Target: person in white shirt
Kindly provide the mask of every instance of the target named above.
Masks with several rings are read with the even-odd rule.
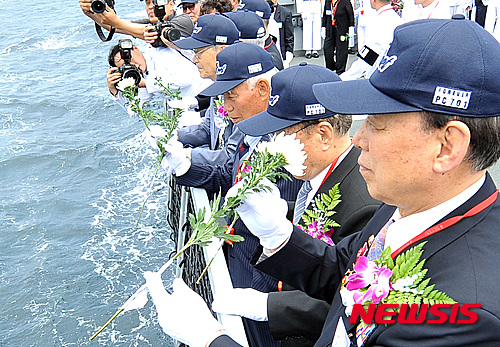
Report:
[[[393,8],[390,0],[370,0],[372,8],[377,11],[370,19],[366,27],[366,35],[363,47],[359,45],[358,59],[352,63],[349,69],[340,75],[341,80],[353,80],[361,78],[369,78],[382,58],[383,55],[388,48],[393,38],[393,33],[395,28],[402,23],[402,20]]]
[[[449,0],[414,0],[414,6],[410,5],[410,6],[405,5],[402,11],[402,17],[405,22],[422,19],[450,19],[452,15],[451,16],[450,9]]]
[[[195,64],[180,52],[173,48],[167,47],[159,47],[155,48],[148,45],[141,52],[137,46],[133,47],[130,63],[138,68],[142,73],[142,78],[139,85],[138,94],[142,102],[149,101],[155,96],[164,98],[165,96],[160,93],[162,89],[156,84],[156,77],[161,78],[161,83],[165,86],[169,85],[172,92],[180,88],[180,96],[183,98],[192,98],[211,84],[213,80],[201,78],[197,68]],[[108,72],[107,77],[107,81],[108,89],[115,99],[126,111],[125,103],[128,101],[116,87],[116,85],[121,79],[121,74],[117,69],[125,63],[121,56],[118,45],[111,48],[108,61],[111,67]]]
[[[487,5],[488,11],[487,9],[486,14],[484,28],[489,32],[500,42],[500,0],[488,0]]]

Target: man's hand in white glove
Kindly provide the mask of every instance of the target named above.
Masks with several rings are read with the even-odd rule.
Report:
[[[326,27],[321,27],[321,37],[322,39],[326,39]]]
[[[252,234],[259,238],[262,246],[269,250],[273,250],[281,246],[291,236],[293,229],[293,225],[286,217],[288,206],[285,200],[281,199],[278,188],[271,182],[267,179],[264,179],[259,182],[271,188],[270,190],[263,190],[257,193],[249,193],[243,203],[236,209],[242,220]],[[237,191],[242,185],[244,181],[240,181],[230,189],[226,195],[226,198],[236,195]]]
[[[199,107],[198,102],[198,101],[195,97],[191,96],[184,96],[181,100],[174,98],[167,101],[168,106],[172,107],[170,108],[175,108],[183,110],[193,110]]]
[[[222,314],[235,315],[248,318],[257,321],[268,321],[267,308],[268,293],[264,293],[251,288],[236,288],[231,290],[220,293],[216,293],[212,304],[212,308],[214,311]]]
[[[172,137],[164,147],[166,152],[164,160],[166,160],[169,166],[177,176],[181,176],[186,173],[189,169],[191,165],[191,149],[188,148],[184,148],[182,143]]]
[[[184,283],[182,279],[175,279],[173,283],[173,294],[168,294],[163,285],[160,274],[147,271],[144,275],[149,292],[158,314],[158,321],[163,330],[166,334],[179,341],[193,347],[204,347],[216,337],[222,334],[222,326],[211,314],[204,300]]]

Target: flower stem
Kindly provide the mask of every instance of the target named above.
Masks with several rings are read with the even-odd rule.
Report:
[[[134,228],[138,228],[137,227],[140,221],[146,203],[150,196],[151,195],[154,183],[157,177],[157,175],[161,166],[161,162],[162,160],[160,159],[156,168],[153,179],[152,180],[145,199],[141,207],[139,215]]]
[[[196,284],[200,284],[200,282],[202,278],[207,271],[210,266],[220,250],[224,244],[225,240],[221,238],[220,243],[220,244],[214,255],[212,257],[200,275],[196,282]],[[233,227],[235,223],[239,217],[237,213],[235,213],[232,223],[230,224],[225,232],[227,235]]]

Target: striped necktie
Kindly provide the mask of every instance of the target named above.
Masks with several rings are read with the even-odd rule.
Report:
[[[293,223],[296,224],[300,221],[301,216],[303,213],[306,207],[306,202],[308,194],[312,189],[310,182],[311,181],[304,181],[298,193],[294,211]]]
[[[390,226],[394,221],[395,220],[391,218],[382,228],[376,236],[368,252],[367,256],[368,260],[372,261],[380,257],[384,249],[385,241],[387,232]]]

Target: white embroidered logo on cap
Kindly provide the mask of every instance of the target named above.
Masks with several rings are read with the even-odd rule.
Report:
[[[433,104],[462,109],[467,109],[469,105],[472,91],[468,91],[457,89],[437,86],[435,90],[432,102]]]
[[[309,105],[305,105],[305,113],[307,116],[311,116],[320,114],[324,114],[326,111],[325,107],[320,104],[311,104]]]
[[[256,13],[259,17],[263,18],[264,14],[264,12],[262,11],[257,11],[259,10],[255,11],[255,15]]]
[[[215,39],[216,42],[219,43],[227,43],[227,36],[225,36],[217,35]]]
[[[274,106],[279,100],[280,95],[276,95],[272,96],[272,94],[269,98],[269,104],[270,106]]]
[[[257,31],[257,36],[255,37],[260,38],[261,38],[265,36],[265,28],[263,27],[259,27],[259,29]]]
[[[383,72],[389,67],[394,64],[394,63],[397,59],[397,56],[395,55],[389,57],[386,55],[384,55],[384,56],[381,60],[377,68],[380,71],[378,72]]]
[[[250,74],[254,74],[262,71],[263,69],[261,63],[257,63],[248,66],[248,71]]]
[[[197,34],[202,30],[202,26],[198,26],[196,23],[193,29],[192,34]]]
[[[221,66],[219,66],[219,61],[216,61],[216,75],[221,75],[225,73],[227,66],[227,64],[225,64]]]

